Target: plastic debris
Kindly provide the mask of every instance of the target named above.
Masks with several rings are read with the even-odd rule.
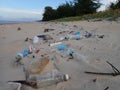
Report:
[[[39,88],[52,85],[59,83],[59,82],[68,81],[70,78],[68,74],[63,74],[57,71],[55,71],[53,70],[52,72],[44,73],[37,76],[34,75],[33,77],[33,75],[29,77],[28,82],[36,82],[36,87]]]
[[[45,33],[50,31],[54,31],[56,29],[44,29],[44,31]]]
[[[16,57],[17,62],[18,61],[22,59],[22,58],[27,56],[27,55],[31,53],[29,50],[23,50],[22,52],[17,54]]]
[[[71,39],[79,40],[83,37],[79,34],[75,35],[68,35],[68,38]]]
[[[13,84],[17,85],[18,85],[18,86],[17,90],[21,90],[22,85],[20,84],[22,83],[12,82],[8,81],[10,82],[7,83],[13,85],[11,84],[15,85]]]
[[[73,53],[74,53],[72,49],[65,49],[61,55],[63,57],[71,56],[73,59]]]
[[[35,53],[39,53],[40,51],[41,50],[36,50]]]
[[[89,64],[89,61],[85,59],[87,58],[83,55],[75,52],[74,54],[73,52],[73,56],[75,60],[81,61],[86,63]]]
[[[33,43],[38,43],[39,41],[39,39],[36,35],[33,39]]]
[[[63,45],[61,45],[57,47],[57,50],[63,50],[67,49],[67,46]]]
[[[50,43],[49,46],[53,46],[58,45],[63,43],[61,42],[56,42],[54,43]]]
[[[92,35],[92,33],[87,31],[86,32],[85,37],[88,38],[90,38]]]
[[[80,35],[80,32],[74,32],[74,35]]]
[[[31,45],[29,45],[29,52],[31,52],[32,53],[34,49],[35,48]]]
[[[38,38],[42,38],[44,40],[52,40],[53,38],[49,35],[37,35]]]

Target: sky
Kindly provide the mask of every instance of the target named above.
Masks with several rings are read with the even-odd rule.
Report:
[[[70,1],[68,0],[0,0],[0,20],[40,20],[42,19],[42,15],[44,11],[44,9],[46,6],[50,6],[55,9],[61,4],[67,2],[65,1]],[[98,10],[104,10],[106,6],[110,4],[110,2],[114,2],[117,0],[101,0],[102,5],[103,4],[101,8]],[[70,0],[72,1],[74,0]]]

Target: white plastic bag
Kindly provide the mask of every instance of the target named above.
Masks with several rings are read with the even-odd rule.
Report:
[[[33,43],[38,43],[39,41],[39,39],[36,35],[33,39]]]

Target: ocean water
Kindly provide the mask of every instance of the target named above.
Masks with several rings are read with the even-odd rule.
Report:
[[[11,23],[9,24],[16,23],[24,23],[27,22],[25,23],[30,22],[37,22],[37,20],[35,21],[36,20],[32,21],[14,21],[4,20],[0,20],[0,24],[7,24]]]

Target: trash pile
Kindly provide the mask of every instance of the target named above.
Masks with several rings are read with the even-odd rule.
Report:
[[[13,81],[9,81],[9,84],[19,83],[19,90],[22,84],[35,88],[39,88],[48,86],[61,82],[67,81],[71,78],[70,77],[68,74],[64,74],[61,72],[56,68],[52,68],[46,72],[44,72],[49,64],[52,62],[54,62],[51,64],[55,64],[56,59],[55,54],[59,55],[61,58],[66,59],[67,57],[67,61],[69,59],[83,60],[85,63],[89,63],[86,59],[86,57],[85,56],[80,54],[73,49],[69,44],[70,43],[66,44],[67,41],[77,40],[78,41],[87,38],[91,38],[92,36],[96,36],[91,33],[92,32],[85,31],[85,34],[81,34],[81,32],[79,31],[64,31],[60,32],[55,36],[62,35],[57,38],[54,39],[50,34],[49,36],[48,32],[53,31],[55,31],[55,29],[46,29],[45,28],[44,33],[48,33],[47,34],[43,34],[34,36],[33,39],[27,37],[25,40],[25,43],[29,43],[29,45],[26,49],[22,50],[18,53],[16,54],[15,59],[16,59],[15,62],[17,65],[22,65],[24,73],[25,73],[26,80]],[[103,38],[104,36],[103,34],[102,36],[98,36],[99,38]],[[63,36],[63,34],[64,34],[66,35]],[[11,82],[13,83],[10,83]]]

